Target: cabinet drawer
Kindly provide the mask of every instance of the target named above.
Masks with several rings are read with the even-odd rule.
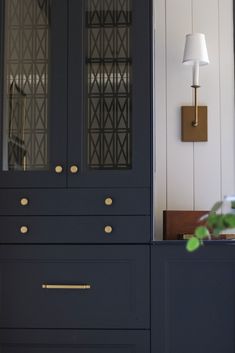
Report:
[[[103,245],[98,246],[86,245],[77,246],[65,245],[36,245],[19,246],[4,245],[0,246],[0,328],[95,328],[99,329],[114,328],[123,329],[130,328],[149,329],[149,246],[139,245]]]
[[[58,352],[63,353],[102,353],[150,353],[149,342],[149,331],[135,331],[131,330],[127,331],[105,331],[101,330],[97,331],[93,331],[60,330],[58,334],[58,330],[0,330],[0,351],[6,353],[54,353]]]
[[[150,216],[58,216],[43,216],[39,217],[31,216],[2,216],[0,219],[0,225],[1,229],[0,236],[0,243],[18,243],[22,244],[37,243],[103,243],[107,244],[112,243],[146,243],[150,241]]]
[[[0,215],[82,215],[133,215],[148,215],[150,212],[150,189],[49,189],[5,189],[0,191]]]

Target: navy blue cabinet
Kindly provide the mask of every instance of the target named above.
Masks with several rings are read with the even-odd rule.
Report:
[[[0,251],[1,296],[0,301],[1,311],[0,328],[45,328],[116,329],[149,329],[150,319],[149,310],[150,306],[149,297],[150,277],[145,275],[149,273],[149,246],[131,245],[96,246],[88,245],[78,246],[64,245],[12,246],[2,245]]]
[[[68,165],[78,164],[80,171],[76,174],[68,173],[68,185],[75,187],[84,186],[111,187],[150,187],[151,169],[151,63],[151,1],[139,0],[112,1],[110,2],[89,0],[85,1],[69,0],[69,7],[69,84],[68,88],[69,96],[69,116]]]
[[[184,244],[168,244],[152,246],[152,352],[187,353],[206,353],[210,352],[217,353],[233,353],[235,349],[235,327],[234,322],[235,300],[235,248],[233,244],[218,242],[214,245],[209,243],[194,254],[190,254],[186,252]]]
[[[0,327],[0,352],[7,353],[85,352],[90,353],[150,353],[150,247],[152,227],[151,184],[152,153],[151,116],[151,0],[0,0],[0,67],[1,71],[0,122]]]
[[[1,33],[0,54],[2,73],[0,111],[1,125],[0,164],[0,187],[81,187],[150,187],[151,169],[151,130],[151,65],[150,1],[138,0],[114,0],[109,2],[89,0],[53,0],[49,1],[29,0],[1,0]]]
[[[62,353],[81,353],[85,352],[92,353],[98,353],[102,352],[109,353],[148,353],[150,345],[149,333],[145,331],[121,331],[123,330],[109,332],[101,330],[97,331],[89,331],[85,330],[81,331],[73,330],[20,330],[5,330],[3,335],[0,330],[0,348],[2,353],[45,353],[58,352],[58,350]]]
[[[0,132],[1,136],[0,151],[0,188],[7,187],[66,187],[66,176],[65,171],[67,160],[67,153],[66,149],[67,141],[66,131],[67,127],[67,75],[68,57],[67,53],[68,17],[67,1],[63,0],[39,1],[35,0],[23,1],[0,0],[1,31],[0,40],[1,87],[0,110]]]

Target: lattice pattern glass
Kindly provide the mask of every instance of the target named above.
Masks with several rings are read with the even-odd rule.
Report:
[[[49,19],[50,13],[49,4],[49,0],[5,0],[5,18],[4,71],[4,124],[3,153],[3,170],[17,170],[21,171],[48,170],[48,75],[49,53]]]
[[[131,151],[132,138],[131,131],[131,101],[132,97],[131,88],[131,49],[130,36],[132,20],[131,15],[131,0],[87,0],[86,23],[86,36],[87,50],[86,57],[87,97],[86,101],[87,127],[87,143],[88,167],[94,169],[130,169],[132,164]]]

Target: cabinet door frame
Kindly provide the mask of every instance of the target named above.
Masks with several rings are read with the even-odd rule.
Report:
[[[234,282],[235,272],[235,249],[232,241],[206,241],[203,247],[193,253],[188,253],[185,248],[185,241],[165,241],[155,243],[151,248],[151,264],[152,268],[151,279],[151,328],[153,333],[151,345],[153,352],[170,352],[179,353],[183,352],[198,353],[212,352],[216,353],[225,352],[234,352],[235,347],[234,318],[234,300],[235,286]]]
[[[150,250],[149,245],[120,245],[63,245],[30,245],[26,246],[16,245],[2,245],[0,249],[0,273],[2,292],[0,299],[0,307],[1,311],[0,328],[7,328],[56,329],[137,329],[146,330],[150,329],[150,280],[149,276],[150,264]],[[64,289],[59,285],[87,284],[87,290],[74,290],[70,288]],[[45,284],[58,284],[60,288],[45,288]]]
[[[69,44],[68,97],[69,106],[68,113],[68,166],[78,165],[79,171],[77,174],[73,174],[68,171],[68,183],[69,187],[104,187],[108,186],[119,187],[150,187],[151,145],[152,141],[151,134],[151,51],[151,0],[132,0],[133,11],[132,16],[133,22],[131,31],[132,43],[132,110],[132,168],[124,170],[112,169],[114,170],[88,169],[86,158],[86,136],[84,123],[85,119],[85,79],[84,75],[85,69],[85,33],[85,8],[84,1],[70,0],[69,5],[69,27],[70,39]]]
[[[150,332],[146,330],[117,330],[119,331],[113,330],[79,330],[47,330],[43,329],[37,330],[5,330],[0,330],[0,350],[10,347],[11,351],[16,353],[23,352],[28,352],[32,353],[39,350],[42,352],[55,352],[60,346],[60,352],[73,353],[76,348],[76,352],[91,352],[93,353],[102,351],[107,353],[116,352],[146,353],[150,353]]]
[[[67,63],[67,0],[50,0],[51,10],[51,41],[52,45],[50,49],[50,68],[51,80],[49,84],[50,97],[48,109],[50,112],[48,116],[49,122],[48,126],[49,130],[48,139],[49,169],[46,171],[3,171],[3,147],[1,142],[0,147],[0,162],[1,166],[0,175],[0,187],[65,187],[66,185],[67,143]],[[3,74],[4,68],[4,21],[5,17],[4,10],[4,0],[0,0],[0,14],[1,24],[0,28],[1,32],[0,39],[0,63]],[[0,112],[1,116],[0,129],[1,136],[3,136],[3,94],[0,95]],[[59,174],[55,173],[55,165],[63,165],[63,173]],[[1,92],[3,92],[3,80],[1,80],[0,85]]]

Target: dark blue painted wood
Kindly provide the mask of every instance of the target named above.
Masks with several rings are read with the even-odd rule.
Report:
[[[149,331],[121,331],[100,331],[52,330],[0,330],[0,349],[2,353],[49,353],[53,352],[68,353],[102,353],[149,353]]]
[[[66,173],[56,174],[54,170],[55,166],[59,164],[63,165],[66,170],[67,159],[66,158],[67,153],[66,149],[67,137],[66,133],[67,123],[67,0],[51,0],[50,29],[50,54],[49,77],[49,112],[48,116],[49,124],[49,159],[50,167],[48,171],[39,172],[35,171],[22,172],[18,171],[10,172],[2,171],[2,137],[0,142],[1,147],[0,162],[0,188],[7,187],[66,187]],[[1,30],[0,56],[1,70],[3,70],[4,44],[3,45],[4,21],[1,21],[0,32]],[[2,127],[3,119],[3,90],[1,90],[1,105],[0,110],[1,114],[0,118]],[[0,16],[3,19],[4,0],[0,0],[0,7],[1,11]],[[2,128],[1,128],[1,135],[2,136]]]
[[[50,171],[42,173],[0,173],[0,221],[1,229],[0,240],[0,313],[0,352],[5,353],[48,353],[54,351],[88,353],[149,353],[150,305],[150,269],[149,246],[143,245],[65,245],[66,242],[96,243],[99,236],[105,244],[107,235],[102,234],[95,228],[103,226],[103,222],[115,224],[113,234],[108,239],[108,243],[143,243],[149,240],[151,161],[151,67],[150,63],[151,17],[150,1],[142,0],[132,1],[133,7],[132,55],[133,59],[132,79],[133,83],[133,167],[131,171],[89,171],[86,167],[84,149],[83,68],[83,37],[82,20],[84,0],[52,0],[51,25],[51,75],[50,150]],[[81,292],[51,291],[40,288],[43,282],[72,284],[91,282],[92,290]],[[21,224],[29,226],[29,233],[23,236],[16,232]],[[78,164],[80,172],[72,176],[67,169],[73,164]],[[54,166],[61,163],[66,170],[60,175],[54,174]],[[22,207],[19,200],[26,196],[30,201],[28,207]],[[104,206],[105,197],[112,197],[114,201],[111,207]],[[52,243],[44,246],[38,243]],[[59,188],[68,186],[69,190]],[[73,328],[82,329],[76,332]],[[2,40],[0,46],[2,55]]]
[[[156,245],[152,247],[152,344],[152,353],[206,353],[210,352],[217,353],[234,353],[235,348],[235,247],[232,243],[219,243],[205,246],[195,253],[191,254],[186,252],[184,243],[178,242],[178,245],[169,244]]]
[[[19,246],[3,245],[0,248],[0,269],[1,287],[0,306],[1,310],[0,321],[0,328],[79,328],[84,329],[88,328],[95,329],[149,329],[149,275],[149,246],[139,245],[94,246],[90,245],[77,246],[63,245],[36,245]],[[89,284],[91,289],[84,290],[42,289],[42,284]]]
[[[61,216],[60,217],[54,216],[12,216],[8,217],[0,216],[0,223],[1,230],[0,235],[0,244],[38,244],[43,243],[47,244],[92,243],[100,244],[127,243],[148,243],[150,240],[150,216]],[[28,226],[28,234],[21,234],[20,229],[23,226]],[[104,228],[108,225],[113,229],[111,234],[106,234]]]
[[[149,200],[150,190],[146,189],[113,189],[108,189],[23,189],[4,189],[0,190],[0,215],[87,215],[150,215],[150,202]],[[105,200],[108,196],[114,200],[112,206],[105,206]],[[29,202],[28,206],[23,207],[20,203],[21,198],[28,198]]]
[[[84,11],[85,1],[70,0],[69,5],[69,31],[70,35],[69,48],[69,157],[69,165],[77,164],[80,170],[78,174],[74,174],[69,173],[68,178],[69,186],[78,187],[150,187],[150,177],[151,133],[150,129],[151,121],[151,67],[150,63],[151,51],[151,16],[150,0],[138,0],[132,1],[132,6],[133,10],[132,17],[133,24],[131,30],[131,46],[132,68],[131,74],[133,99],[132,102],[132,154],[133,164],[131,170],[90,170],[87,166],[86,151],[85,120],[85,105],[83,83],[87,79],[83,77],[85,70],[85,55],[84,51],[86,43],[84,43],[85,19]]]

